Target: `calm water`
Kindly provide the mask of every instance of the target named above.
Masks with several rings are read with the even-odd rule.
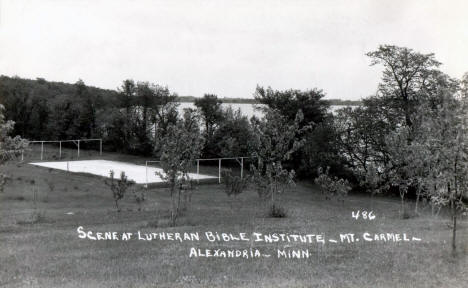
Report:
[[[226,108],[230,106],[235,110],[240,109],[241,113],[249,118],[253,116],[262,117],[262,112],[257,110],[253,107],[257,105],[252,104],[234,103],[223,103],[221,107]],[[178,108],[180,114],[181,113],[182,113],[184,108],[191,108],[195,109],[196,107],[193,102],[181,102]],[[337,106],[335,105],[330,107],[330,110],[333,112],[337,110],[338,109],[345,107],[346,106]]]

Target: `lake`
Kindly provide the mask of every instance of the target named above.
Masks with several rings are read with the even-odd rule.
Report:
[[[235,103],[234,103],[222,103],[222,108],[226,108],[230,106],[235,110],[240,109],[242,115],[244,115],[248,117],[249,118],[253,116],[262,117],[263,113],[262,112],[255,109],[254,106],[258,106],[258,104]],[[178,108],[179,114],[183,113],[183,109],[187,108],[191,108],[195,109],[196,107],[193,102],[181,102]],[[332,113],[341,108],[343,108],[347,106],[337,105],[331,105],[330,109]]]

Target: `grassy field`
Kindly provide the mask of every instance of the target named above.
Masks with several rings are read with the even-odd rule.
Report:
[[[428,207],[417,217],[402,220],[399,216],[399,199],[371,198],[361,195],[351,195],[342,203],[326,201],[315,186],[300,182],[293,191],[283,198],[288,218],[267,218],[265,209],[254,190],[249,189],[232,202],[223,192],[223,187],[218,185],[200,185],[194,193],[190,208],[182,216],[177,227],[167,227],[170,199],[168,189],[158,188],[149,190],[141,212],[130,193],[121,203],[122,212],[115,211],[110,190],[104,183],[103,178],[84,174],[75,174],[24,164],[11,163],[0,169],[10,177],[4,192],[0,194],[0,286],[9,287],[466,287],[468,280],[468,224],[466,220],[460,220],[458,235],[458,253],[454,258],[450,253],[451,231],[448,218],[443,212],[437,217],[432,216]],[[277,243],[273,244],[258,243],[222,242],[210,243],[202,238],[200,242],[150,241],[95,241],[78,238],[77,229],[80,225],[90,231],[143,232],[198,232],[202,235],[206,231],[237,233],[243,232],[316,234],[323,233],[326,238],[339,238],[339,233],[404,233],[421,238],[421,242],[365,242],[326,244]],[[272,254],[271,258],[189,258],[190,248],[247,249],[251,246]],[[307,259],[277,259],[275,250],[286,249],[309,249],[311,256]],[[374,211],[376,217],[373,221],[351,218],[351,212],[357,210]],[[144,163],[143,159],[113,155],[112,159]]]

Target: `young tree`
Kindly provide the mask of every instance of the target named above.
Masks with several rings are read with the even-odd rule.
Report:
[[[112,192],[114,201],[116,208],[117,212],[121,211],[119,206],[118,203],[125,195],[129,187],[134,184],[134,182],[129,180],[128,179],[128,178],[123,171],[121,172],[120,177],[121,178],[116,181],[114,179],[114,172],[112,169],[110,172],[110,181],[105,180],[105,182],[110,188]]]
[[[171,197],[171,225],[175,227],[179,212],[181,197],[181,188],[184,183],[190,180],[188,176],[188,170],[193,164],[196,158],[199,157],[203,143],[203,138],[200,132],[198,121],[198,117],[191,111],[186,111],[182,120],[178,118],[175,124],[168,124],[167,133],[161,138],[161,157],[160,159],[163,173],[159,173],[160,177],[168,183]]]
[[[437,109],[426,114],[424,125],[422,126],[425,136],[424,143],[425,147],[429,152],[430,157],[426,157],[430,171],[424,179],[424,183],[433,203],[440,206],[449,206],[452,218],[452,251],[456,252],[456,243],[457,221],[459,215],[465,211],[467,207],[465,202],[468,196],[468,98],[461,92],[461,97],[457,98],[451,93],[444,92],[442,104]]]
[[[259,161],[257,166],[251,165],[254,172],[254,181],[257,186],[257,190],[261,198],[270,198],[270,203],[271,207],[277,207],[280,195],[284,193],[294,183],[293,179],[295,174],[293,170],[289,170],[283,167],[283,162],[290,160],[292,154],[304,145],[305,139],[301,136],[310,126],[299,127],[304,117],[300,109],[293,123],[286,120],[277,110],[268,109],[263,120],[252,118],[254,151],[251,155]]]

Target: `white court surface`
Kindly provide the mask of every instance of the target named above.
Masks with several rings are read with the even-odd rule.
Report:
[[[73,172],[79,172],[92,174],[106,177],[110,177],[110,170],[114,170],[114,177],[119,178],[122,171],[125,173],[129,180],[133,180],[138,184],[155,183],[164,181],[154,172],[162,172],[162,169],[148,166],[134,164],[123,162],[103,160],[84,160],[82,161],[68,161],[46,162],[42,162],[28,163],[33,165]],[[189,173],[189,177],[196,180],[201,179],[217,178],[218,177],[206,175]]]

